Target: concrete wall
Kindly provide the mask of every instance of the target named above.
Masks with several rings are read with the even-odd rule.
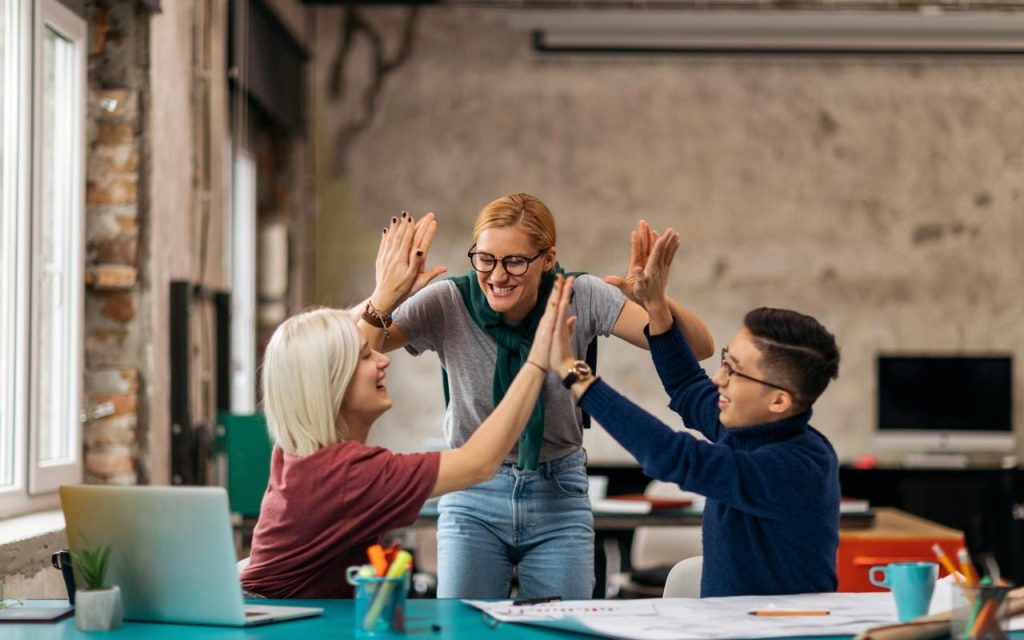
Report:
[[[387,218],[401,210],[437,212],[441,225],[432,258],[456,273],[465,272],[472,220],[483,204],[510,191],[525,190],[544,198],[559,219],[561,264],[601,274],[620,273],[628,257],[628,232],[639,218],[681,230],[684,240],[669,289],[705,319],[720,347],[731,340],[746,310],[763,305],[795,308],[814,315],[835,332],[844,353],[840,378],[819,401],[813,422],[831,438],[844,459],[872,452],[874,355],[889,350],[1008,352],[1024,359],[1024,269],[1022,204],[1024,63],[977,59],[629,57],[544,57],[531,51],[528,34],[507,30],[505,9],[429,8],[419,14],[411,56],[383,78],[373,110],[365,111],[362,93],[373,79],[368,38],[360,37],[343,63],[345,87],[339,96],[330,92],[344,9],[317,9],[316,131],[319,190],[317,297],[323,302],[350,304],[370,292],[377,234]],[[442,408],[436,358],[398,355],[388,373],[396,407],[379,422],[372,439],[399,450],[413,450],[440,434]],[[672,419],[647,356],[610,339],[602,344],[601,374],[648,409]],[[406,9],[361,9],[384,43],[385,57],[397,51]],[[628,457],[598,428],[585,436],[592,460],[627,461]],[[339,132],[369,113],[349,148]],[[1016,424],[1024,424],[1024,393],[1016,393]]]

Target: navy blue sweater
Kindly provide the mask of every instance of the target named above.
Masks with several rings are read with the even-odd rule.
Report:
[[[809,425],[810,411],[781,421],[741,428],[725,428],[719,421],[718,390],[698,363],[677,327],[663,334],[649,337],[652,355],[662,382],[671,399],[669,406],[681,416],[686,427],[701,431],[711,442],[704,442],[684,432],[676,432],[599,380],[586,391],[579,404],[634,456],[648,476],[670,482],[707,497],[703,520],[704,561],[701,588],[701,597],[831,592],[837,588],[836,566],[839,514],[838,460],[827,438]]]

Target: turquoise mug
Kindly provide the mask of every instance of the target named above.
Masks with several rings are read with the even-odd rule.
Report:
[[[890,589],[895,599],[899,622],[906,622],[927,614],[938,574],[938,565],[933,562],[898,562],[882,566],[871,567],[869,571],[869,580],[873,585]]]

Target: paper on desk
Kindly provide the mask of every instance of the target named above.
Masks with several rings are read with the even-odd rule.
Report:
[[[500,621],[524,623],[629,640],[713,640],[729,638],[766,638],[839,635],[855,635],[870,628],[896,622],[895,606],[890,593],[807,594],[787,596],[752,596],[701,599],[677,598],[612,601],[606,600],[568,601],[529,606],[512,606],[510,601],[498,602],[464,601]],[[804,617],[760,617],[748,615],[750,610],[771,609],[828,609],[831,615]]]

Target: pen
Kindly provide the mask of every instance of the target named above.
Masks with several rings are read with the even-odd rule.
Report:
[[[373,630],[390,595],[395,586],[393,582],[387,581],[380,585],[366,614],[363,621],[363,630],[369,632]],[[403,550],[398,552],[394,561],[387,571],[386,578],[391,579],[398,578],[404,575],[411,563],[412,557],[408,551]]]
[[[831,614],[828,610],[794,610],[772,609],[757,610],[749,611],[749,615],[769,617],[796,616],[826,616]]]
[[[534,605],[558,601],[562,600],[560,596],[552,596],[546,597],[532,599],[514,600],[512,604],[514,606]]]

